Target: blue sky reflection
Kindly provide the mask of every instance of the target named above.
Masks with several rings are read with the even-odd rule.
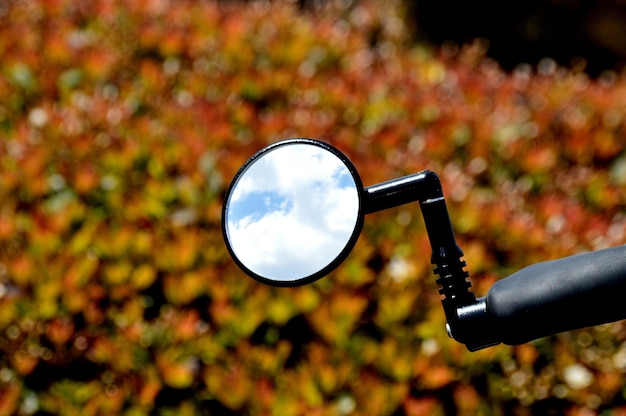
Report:
[[[227,231],[233,251],[243,264],[258,275],[274,280],[291,281],[308,277],[323,268],[335,259],[350,239],[357,221],[358,213],[358,193],[354,179],[347,168],[337,156],[321,147],[304,143],[297,143],[278,147],[259,158],[240,176],[233,190],[227,210]]]

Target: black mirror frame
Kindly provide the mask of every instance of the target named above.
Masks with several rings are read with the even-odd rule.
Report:
[[[341,264],[353,249],[362,230],[365,215],[364,206],[365,190],[358,172],[352,163],[344,154],[334,147],[326,143],[317,140],[306,138],[291,138],[274,143],[260,150],[247,160],[234,177],[225,195],[222,211],[222,232],[225,243],[230,255],[241,270],[251,277],[260,282],[274,287],[295,287],[305,285],[317,280],[327,275]],[[357,218],[354,229],[347,243],[340,253],[324,268],[306,277],[288,281],[273,280],[260,275],[251,270],[242,263],[234,252],[229,240],[227,225],[227,213],[232,192],[242,176],[252,164],[264,155],[278,148],[295,144],[306,144],[321,148],[335,155],[347,168],[354,180],[358,196],[358,207]]]

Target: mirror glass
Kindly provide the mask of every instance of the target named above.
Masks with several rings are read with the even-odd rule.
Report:
[[[290,139],[270,146],[255,154],[236,175],[226,197],[223,214],[223,229],[226,242],[231,254],[241,268],[254,278],[273,285],[283,286],[300,285],[321,277],[338,265],[354,246],[362,227],[361,197],[363,189],[360,179],[354,168],[345,156],[329,145],[309,139]]]

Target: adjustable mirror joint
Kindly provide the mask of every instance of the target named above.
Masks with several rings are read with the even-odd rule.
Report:
[[[365,213],[372,213],[412,202],[419,202],[432,250],[431,263],[435,265],[434,272],[437,277],[437,281],[447,322],[447,329],[449,336],[464,344],[472,351],[500,343],[490,333],[490,327],[484,298],[477,299],[470,289],[469,273],[465,269],[467,265],[463,258],[463,252],[456,242],[439,177],[436,173],[427,170],[418,173],[371,186],[365,188],[364,209]]]

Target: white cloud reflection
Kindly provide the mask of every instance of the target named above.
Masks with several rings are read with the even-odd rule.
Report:
[[[358,192],[352,175],[342,161],[332,153],[320,147],[304,143],[293,143],[275,148],[253,162],[240,177],[233,190],[227,209],[227,233],[234,253],[244,265],[257,274],[271,280],[292,281],[307,277],[322,269],[335,259],[350,239],[356,225],[358,214]]]

